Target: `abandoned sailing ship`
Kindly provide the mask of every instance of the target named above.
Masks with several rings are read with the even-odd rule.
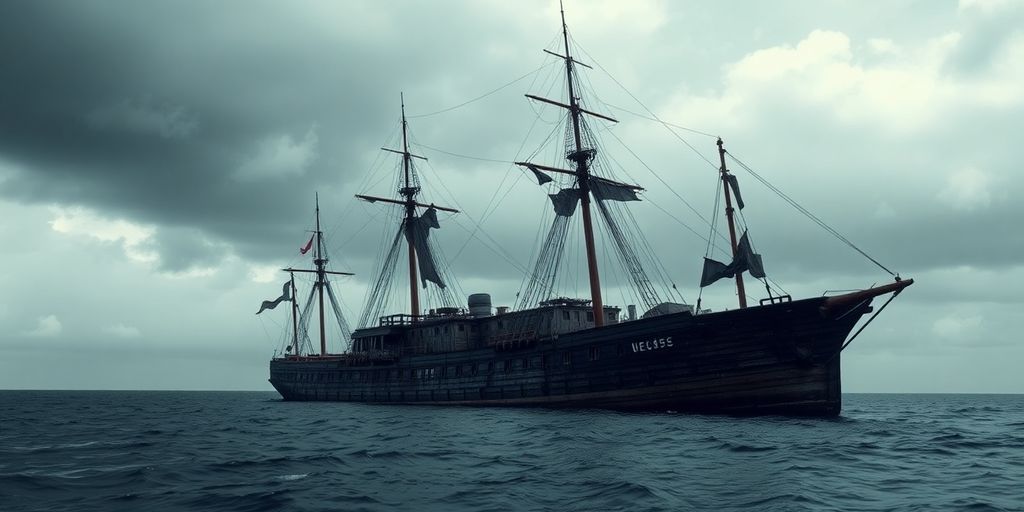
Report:
[[[587,66],[572,57],[563,11],[562,34],[565,55],[549,52],[564,60],[567,103],[529,95],[530,99],[566,109],[565,168],[517,161],[545,186],[565,185],[550,195],[556,215],[516,309],[492,308],[489,294],[470,294],[467,308],[459,307],[446,284],[449,280],[429,236],[439,225],[436,212],[458,213],[455,209],[419,202],[420,183],[409,148],[403,100],[401,150],[384,149],[402,156],[399,199],[359,195],[362,200],[401,207],[401,223],[372,283],[359,328],[352,333],[348,350],[329,354],[325,344],[324,301],[325,290],[345,340],[349,335],[328,279],[327,260],[317,211],[317,228],[305,250],[315,243],[313,270],[284,269],[292,274],[280,299],[264,304],[266,308],[286,300],[292,303],[292,332],[287,350],[270,362],[270,381],[285,400],[349,401],[400,404],[570,407],[742,414],[838,415],[841,408],[840,354],[856,324],[873,311],[872,299],[887,294],[889,302],[914,280],[909,279],[850,293],[795,300],[784,294],[773,294],[765,279],[768,297],[749,306],[742,273],[764,280],[765,270],[745,231],[737,238],[736,207],[744,208],[737,181],[726,165],[727,152],[718,138],[720,189],[724,197],[732,260],[728,265],[705,257],[701,288],[723,278],[735,279],[740,309],[712,312],[687,304],[663,301],[646,276],[640,256],[631,247],[615,217],[625,201],[636,201],[642,188],[597,175],[599,161],[595,137],[587,126],[586,116],[615,120],[582,107],[576,66]],[[632,305],[624,316],[619,308],[603,305],[591,208],[598,211],[629,278],[648,310],[638,318]],[[554,298],[553,287],[571,218],[578,208],[581,213],[590,290],[590,299]],[[403,247],[407,248],[411,310],[405,314],[377,315],[387,303],[389,285]],[[294,279],[295,272],[310,272],[316,278],[302,312],[298,309]],[[318,304],[320,351],[312,350],[307,328],[314,302]],[[420,305],[420,285],[440,299],[441,306],[424,311]]]

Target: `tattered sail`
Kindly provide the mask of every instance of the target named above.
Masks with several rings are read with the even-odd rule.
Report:
[[[594,176],[590,176],[590,188],[596,199],[601,200],[626,201],[639,201],[639,198],[636,194],[634,187],[612,181]]]
[[[557,216],[570,217],[575,213],[576,206],[580,199],[580,189],[570,188],[568,189],[561,189],[557,194],[549,194]]]
[[[735,175],[731,174],[725,174],[724,176],[730,188],[735,196],[738,208],[742,210],[744,207],[744,203],[739,189],[738,180]]]
[[[533,172],[538,182],[538,185],[543,185],[553,181],[553,178],[551,176],[537,168],[536,166],[527,164],[527,168]]]
[[[441,288],[446,288],[436,267],[428,242],[430,228],[440,229],[435,208],[430,207],[421,215],[413,218],[411,224],[407,224],[405,231],[406,238],[415,248],[422,284],[425,288],[427,281],[433,282]]]
[[[274,300],[263,301],[259,310],[256,314],[258,315],[265,310],[269,309],[273,309],[282,302],[286,302],[291,301],[291,294],[290,281],[286,281],[283,286],[281,296]]]
[[[745,230],[737,247],[737,253],[732,262],[728,265],[709,258],[705,258],[703,271],[700,286],[705,287],[722,278],[730,278],[743,271],[748,271],[755,278],[765,278],[761,255],[754,253],[750,246],[746,231]]]

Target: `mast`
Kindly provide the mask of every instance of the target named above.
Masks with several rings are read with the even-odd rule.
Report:
[[[326,356],[325,322],[323,293],[326,280],[325,269],[325,265],[327,261],[323,256],[322,247],[322,233],[320,227],[318,192],[316,195],[316,251],[314,261],[316,266],[319,309],[320,347],[320,356]]]
[[[297,292],[294,281],[294,273],[312,273],[316,274],[314,289],[318,294],[320,341],[320,356],[326,356],[326,335],[324,305],[324,289],[329,285],[326,275],[341,275],[350,276],[354,274],[348,272],[326,271],[326,265],[329,261],[326,257],[323,245],[323,235],[320,225],[319,197],[317,192],[315,197],[316,227],[314,233],[316,244],[313,261],[316,267],[312,270],[308,269],[284,268],[283,271],[289,272],[293,299],[293,321],[294,341],[296,348],[296,355],[298,355],[298,336],[297,323],[298,317]]]
[[[379,202],[403,206],[405,214],[401,229],[405,231],[408,248],[410,303],[412,321],[416,321],[421,313],[417,283],[419,279],[418,264],[420,257],[430,258],[430,250],[417,251],[416,247],[418,232],[414,228],[417,224],[417,208],[425,208],[454,213],[460,212],[451,208],[418,202],[416,198],[421,189],[416,183],[417,178],[413,164],[413,159],[429,160],[425,157],[409,152],[408,135],[408,123],[406,118],[404,102],[404,93],[401,97],[402,129],[402,146],[401,150],[382,147],[381,150],[402,155],[402,187],[398,190],[401,200],[361,194],[354,195],[359,199],[372,203]],[[423,280],[432,280],[429,276]],[[420,243],[426,243],[424,238]],[[431,273],[428,268],[427,274]]]
[[[297,310],[297,292],[294,280],[294,272],[289,271],[290,279],[290,284],[292,292],[292,302],[293,332],[293,345],[294,353],[297,357],[299,354],[299,350],[297,324],[298,317]]]
[[[574,90],[572,75],[572,65],[573,61],[568,43],[567,28],[564,13],[564,9],[560,3],[561,16],[563,28],[563,38],[565,53],[566,74],[569,98],[569,109],[573,127],[575,151],[567,156],[576,163],[576,174],[579,182],[584,233],[594,320],[596,328],[604,325],[603,306],[590,207],[589,162],[594,155],[594,150],[584,150],[582,146],[580,123],[580,108]]]
[[[726,166],[725,157],[725,151],[722,139],[718,137],[717,144],[721,163],[720,172],[725,196],[726,206],[726,211],[731,243],[733,259],[737,258],[738,248],[735,226],[734,223],[734,210],[731,199],[730,188],[727,178],[729,172]],[[741,272],[737,272],[735,276],[737,292],[739,299],[739,308],[747,308],[745,290]]]
[[[400,94],[401,102],[402,121],[403,155],[404,186],[399,192],[405,197],[405,208],[406,214],[405,221],[407,228],[413,225],[416,207],[415,196],[418,191],[411,183],[410,179],[411,155],[408,150],[407,133],[407,122],[404,107],[404,93]],[[407,236],[408,248],[408,256],[410,287],[411,313],[413,320],[420,314],[417,281],[417,271],[416,254],[413,236]]]
[[[599,327],[604,324],[603,305],[593,229],[591,210],[592,175],[590,171],[590,165],[597,153],[596,149],[583,147],[581,114],[585,114],[612,122],[618,122],[614,118],[582,108],[576,95],[573,74],[574,64],[590,68],[587,64],[578,61],[571,56],[568,40],[568,31],[564,11],[560,5],[565,56],[544,49],[544,52],[565,60],[569,100],[567,104],[526,93],[527,98],[563,108],[569,111],[572,123],[574,148],[565,158],[575,163],[575,169],[568,170],[525,162],[514,163],[535,170],[543,170],[575,176],[580,196],[592,305],[595,326]],[[643,190],[638,186],[619,183],[600,178],[604,183],[633,190]]]

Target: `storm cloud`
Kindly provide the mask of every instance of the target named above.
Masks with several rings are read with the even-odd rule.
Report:
[[[459,215],[443,215],[435,235],[465,292],[490,291],[500,303],[513,304],[550,206],[544,189],[511,161],[529,156],[554,129],[561,113],[523,99],[525,92],[564,99],[557,62],[540,49],[557,50],[560,32],[557,2],[156,2],[3,2],[0,9],[0,235],[4,248],[0,306],[0,387],[264,388],[265,359],[276,345],[278,327],[272,317],[253,319],[254,306],[280,288],[276,268],[306,263],[297,253],[313,226],[312,202],[318,193],[334,268],[358,274],[343,282],[342,300],[354,320],[384,242],[394,235],[387,206],[355,202],[354,193],[395,194],[398,160],[378,148],[399,146],[399,93],[405,95],[413,151],[430,159],[418,164],[426,200],[462,209]],[[570,31],[590,87],[587,106],[620,119],[619,124],[593,123],[608,169],[645,187],[634,214],[670,280],[693,302],[709,228],[680,198],[710,220],[715,202],[717,153],[714,138],[678,128],[673,133],[650,117],[723,137],[730,152],[895,272],[918,280],[853,348],[844,363],[850,391],[1024,391],[1024,381],[1000,361],[1024,358],[1012,323],[1024,278],[1022,149],[1013,139],[1024,127],[1024,10],[1017,1],[969,1],[877,7],[853,2],[821,3],[790,1],[751,6],[605,1],[565,4]],[[869,285],[892,277],[830,236],[730,160],[744,190],[744,218],[771,277],[795,296]],[[734,291],[721,284],[704,291],[704,304],[717,309],[734,307]],[[625,307],[613,260],[601,263],[611,301]],[[224,375],[196,381],[185,377],[190,367],[214,368],[223,361]],[[972,362],[971,371],[946,383],[933,376],[956,369],[957,358]],[[570,277],[563,293],[585,295],[587,291]],[[138,364],[151,366],[153,379],[139,381]],[[558,144],[539,153],[557,161]],[[578,260],[566,272],[582,272]]]

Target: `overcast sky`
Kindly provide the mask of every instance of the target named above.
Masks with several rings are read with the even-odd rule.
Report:
[[[393,196],[397,158],[378,149],[399,144],[399,94],[404,91],[414,151],[430,159],[419,164],[425,200],[462,209],[433,233],[465,293],[490,292],[496,304],[513,304],[538,233],[551,221],[545,189],[509,162],[539,150],[549,166],[561,140],[558,112],[523,98],[527,92],[561,99],[558,60],[540,50],[559,50],[558,3],[479,1],[172,2],[98,1],[0,2],[0,389],[269,389],[267,364],[288,321],[287,308],[253,316],[260,302],[279,293],[283,265],[309,265],[297,252],[312,230],[314,193],[319,195],[333,269],[357,273],[336,283],[351,323],[356,323],[382,240],[392,235],[387,206],[355,202],[353,193]],[[1022,144],[1024,125],[1024,2],[1016,0],[699,2],[578,0],[566,3],[569,28],[590,89],[587,106],[620,119],[619,124],[592,122],[614,177],[643,184],[642,202],[630,205],[646,238],[686,300],[694,302],[708,227],[679,197],[710,219],[716,187],[714,138],[681,129],[674,134],[645,116],[720,136],[732,153],[889,268],[916,280],[843,355],[844,390],[852,392],[1024,392],[1024,347],[1018,335],[1024,267]],[[733,168],[743,187],[746,223],[771,277],[797,298],[891,281],[891,277],[792,209],[742,169]],[[607,305],[629,304],[609,251],[602,265]],[[704,308],[735,308],[734,290],[724,280],[703,292]],[[563,294],[587,296],[585,282],[573,277],[562,282]],[[579,274],[579,251],[569,251],[566,273]],[[553,129],[557,145],[542,145]]]

